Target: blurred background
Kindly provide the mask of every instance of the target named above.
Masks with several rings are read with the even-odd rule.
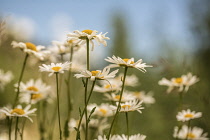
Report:
[[[200,81],[191,87],[187,94],[184,95],[184,100],[185,108],[189,108],[196,111],[203,112],[203,117],[192,122],[192,125],[200,127],[210,134],[210,61],[210,0],[199,1],[195,0],[177,0],[173,1],[163,0],[150,1],[136,0],[131,1],[111,0],[104,1],[100,0],[75,0],[70,1],[66,0],[60,1],[53,0],[49,1],[44,1],[38,0],[34,1],[18,0],[20,1],[5,0],[1,0],[0,9],[0,68],[6,71],[10,70],[15,74],[15,78],[11,84],[6,87],[4,92],[0,92],[0,107],[5,105],[14,100],[14,94],[13,84],[17,82],[24,57],[21,52],[11,47],[11,43],[13,40],[25,42],[32,42],[39,45],[50,46],[52,40],[57,40],[62,41],[66,39],[66,34],[75,30],[93,29],[103,33],[108,32],[107,36],[110,37],[107,47],[100,46],[95,48],[91,55],[92,67],[97,69],[101,69],[108,64],[103,60],[108,56],[114,55],[126,58],[134,57],[136,59],[142,58],[145,62],[154,66],[154,68],[150,68],[147,73],[143,74],[136,70],[129,71],[129,74],[135,73],[139,77],[141,85],[133,90],[138,90],[153,91],[156,103],[146,108],[141,115],[133,112],[131,125],[132,127],[131,134],[141,133],[147,136],[147,140],[172,140],[173,129],[177,124],[176,117],[179,98],[177,93],[166,94],[166,87],[158,86],[158,81],[164,77],[169,78],[176,77],[191,72],[199,77]],[[39,74],[37,65],[27,67],[28,71],[22,80],[26,81],[31,78],[37,78]],[[32,124],[29,124],[29,135],[34,133],[38,135]],[[101,95],[95,94],[92,102],[100,102]],[[74,79],[78,85],[74,88],[74,93],[81,83],[81,81]],[[122,119],[122,123],[117,123],[118,127],[126,128]],[[73,116],[78,118],[78,110],[76,107]],[[125,133],[123,129],[119,129],[118,133]],[[75,106],[79,106],[80,103],[75,101]],[[74,95],[75,100],[79,100],[76,95]],[[49,78],[51,82],[55,79]],[[0,134],[2,129],[0,125]],[[49,113],[53,112],[49,110]]]

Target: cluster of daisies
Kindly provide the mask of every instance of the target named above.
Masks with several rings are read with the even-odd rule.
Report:
[[[147,137],[139,133],[134,135],[130,135],[129,116],[130,113],[136,111],[141,114],[145,104],[149,105],[155,103],[153,92],[137,91],[127,90],[140,85],[137,75],[128,75],[128,70],[134,68],[145,74],[147,68],[153,66],[145,64],[142,59],[135,61],[134,58],[122,58],[115,56],[104,58],[110,64],[101,70],[92,70],[90,62],[90,54],[89,47],[93,51],[95,46],[102,44],[107,47],[107,40],[109,40],[105,33],[99,33],[95,30],[87,30],[77,31],[67,34],[67,38],[64,42],[53,41],[51,46],[46,47],[28,42],[18,42],[14,41],[11,43],[14,48],[18,48],[25,53],[25,57],[18,82],[14,86],[15,98],[14,102],[6,107],[0,108],[0,118],[7,118],[8,122],[8,136],[9,140],[21,138],[24,139],[24,130],[25,120],[28,119],[32,122],[36,114],[41,139],[53,139],[55,123],[57,119],[59,131],[56,131],[59,135],[60,140],[75,136],[77,140],[86,140],[90,139],[101,140],[143,140]],[[163,78],[158,84],[168,86],[168,93],[177,90],[181,95],[188,91],[189,87],[200,80],[190,73],[179,78],[173,78],[170,80]],[[201,128],[191,128],[189,124],[175,128],[174,137],[180,139],[194,139],[199,140],[208,139]],[[55,76],[54,84],[47,84],[46,80],[42,80],[44,76],[24,82],[23,78],[25,73],[26,65],[33,65],[39,63],[39,71],[48,73],[48,76]],[[74,83],[71,76],[83,81],[84,89],[84,107],[76,108],[73,106],[71,88]],[[112,130],[115,125],[116,119],[119,113],[126,115],[126,121],[127,131],[123,135],[113,134]],[[188,109],[178,113],[177,117],[178,121],[188,122],[192,119],[202,117],[201,113],[197,113]],[[11,72],[5,72],[0,69],[0,91],[14,78]],[[100,104],[90,103],[93,92],[99,92],[98,96],[102,96],[104,102]],[[66,84],[65,90],[61,89],[65,93],[66,101],[60,102],[60,88],[62,83]],[[51,110],[55,111],[52,117],[47,116],[48,104],[58,104]],[[78,119],[72,118],[72,108],[78,110]],[[67,105],[66,110],[66,116],[59,115],[64,113],[60,109],[60,105]],[[121,69],[125,73],[118,73]],[[66,73],[63,77],[60,75]],[[15,128],[11,127],[15,124]],[[14,136],[11,135],[14,131]],[[20,117],[22,120],[18,121]],[[56,95],[53,91],[56,91]]]
[[[180,104],[181,110],[176,116],[177,121],[182,122],[182,124],[174,128],[174,132],[173,137],[177,139],[190,140],[207,140],[210,138],[207,138],[207,133],[204,133],[202,128],[196,127],[191,127],[191,121],[194,119],[202,117],[202,113],[200,112],[191,111],[190,109],[183,110],[183,103],[182,99],[185,93],[188,91],[189,87],[193,85],[199,81],[199,78],[191,73],[186,74],[188,75],[182,75],[181,77],[175,78],[171,78],[171,80],[165,79],[167,78],[161,78],[163,79],[159,81],[159,85],[161,85],[168,86],[167,93],[169,93],[173,91],[175,91],[179,94],[181,101],[180,99]]]

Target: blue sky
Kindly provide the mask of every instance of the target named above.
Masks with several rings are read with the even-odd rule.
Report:
[[[13,15],[13,16],[30,18],[34,22],[36,34],[35,33],[34,40],[39,43],[46,45],[50,44],[51,40],[57,40],[61,33],[65,34],[65,32],[76,30],[90,29],[97,30],[101,32],[109,32],[108,36],[112,37],[111,19],[114,13],[118,12],[124,15],[129,33],[129,42],[131,42],[134,49],[138,49],[143,52],[148,53],[158,51],[160,46],[157,45],[160,35],[163,40],[169,40],[178,44],[178,46],[186,46],[183,48],[192,47],[189,43],[191,40],[188,23],[190,22],[188,11],[189,0],[184,1],[180,0],[169,1],[167,0],[154,0],[156,1],[148,0],[149,1],[141,0],[95,0],[64,0],[60,1],[56,0],[38,0],[34,1],[26,0],[1,0],[0,10],[0,14],[4,16]]]

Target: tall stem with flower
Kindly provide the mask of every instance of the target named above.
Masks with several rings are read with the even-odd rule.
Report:
[[[128,68],[126,65],[124,72],[124,76],[123,79],[122,83],[123,81],[122,86],[120,94],[120,97],[116,112],[114,116],[113,120],[111,124],[111,126],[108,133],[107,138],[109,140],[110,138],[111,132],[116,118],[119,112],[120,108],[120,106],[121,102],[124,89],[125,82]]]

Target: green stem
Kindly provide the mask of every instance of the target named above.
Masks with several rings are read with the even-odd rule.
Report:
[[[9,129],[9,140],[11,140],[11,134],[12,124],[13,118],[10,119],[8,116]]]
[[[128,69],[128,67],[125,67],[124,75],[123,80],[122,89],[121,90],[119,102],[117,107],[116,112],[114,116],[113,121],[112,120],[111,126],[108,133],[107,138],[109,140],[110,138],[111,133],[113,126],[113,125],[118,114],[120,110],[120,106],[123,93],[125,83],[127,71]]]
[[[56,78],[57,92],[57,101],[58,115],[59,128],[60,134],[60,140],[62,140],[62,133],[60,119],[60,114],[59,101],[59,91],[58,78],[58,73],[54,73],[56,74]]]
[[[17,116],[16,120],[15,133],[15,140],[17,140],[17,136],[18,126],[18,122],[19,118]]]
[[[71,117],[71,113],[73,106],[72,108],[71,95],[71,83],[70,85],[71,81],[71,75],[72,69],[72,65],[71,63],[69,70],[67,82],[66,81],[67,87],[67,100],[68,104],[67,113],[67,117],[64,128],[64,134],[65,138],[68,138],[69,136],[69,131],[68,126],[69,120]],[[71,51],[70,58],[70,62],[74,61],[73,60],[73,56],[74,52],[73,46],[70,46],[70,53]]]
[[[23,122],[21,135],[21,140],[23,140],[24,130],[26,121],[26,117],[25,119],[24,117]]]
[[[125,115],[126,115],[126,119],[127,131],[127,140],[129,140],[129,129],[128,116],[128,112],[126,112]]]
[[[188,127],[187,134],[185,140],[188,140],[188,136],[190,125],[190,119],[188,122]]]
[[[81,126],[82,119],[85,113],[85,109],[86,109],[90,99],[93,92],[94,87],[96,82],[96,80],[94,80],[92,84],[92,85],[89,96],[88,96],[86,104],[87,103],[86,105],[85,103],[85,108],[84,108],[80,117],[80,118],[77,129],[78,129],[77,134],[77,135],[76,139],[79,140],[78,137],[79,139],[79,130]]]
[[[84,100],[85,104],[85,121],[86,119],[85,123],[86,121],[85,126],[86,126],[85,133],[85,140],[89,139],[88,138],[88,121],[87,108],[87,104],[88,106],[87,101],[87,92],[88,82],[88,78],[86,78],[85,92],[85,96]]]
[[[85,134],[85,140],[88,140],[88,123],[87,108],[87,92],[88,82],[88,78],[86,79],[85,94],[85,100],[84,98],[85,106],[85,114],[86,124],[85,127],[86,125]],[[89,40],[90,39],[86,38],[87,50],[87,70],[90,70],[90,65],[89,50]]]
[[[13,108],[16,106],[18,99],[20,91],[20,83],[22,80],[22,79],[24,72],[26,64],[29,54],[26,54],[23,64],[20,76],[18,81],[18,85],[15,99],[13,106]]]
[[[87,70],[90,70],[90,66],[89,53],[89,39],[88,38],[86,39],[87,45]]]

